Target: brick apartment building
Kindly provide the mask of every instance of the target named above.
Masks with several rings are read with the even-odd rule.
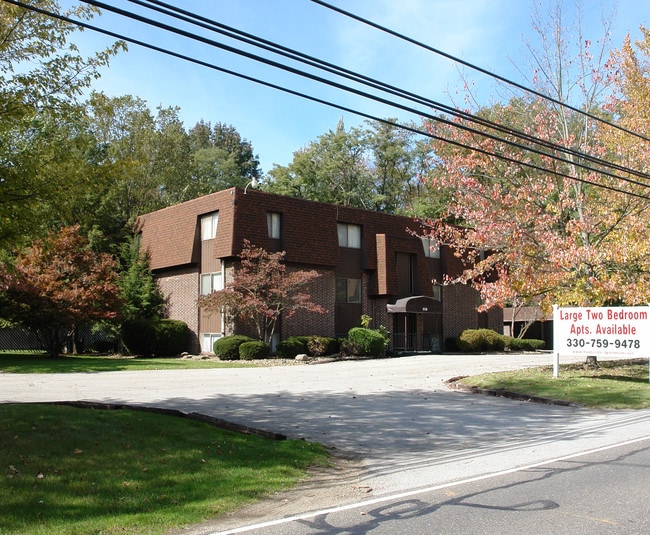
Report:
[[[232,188],[141,216],[136,223],[143,249],[150,254],[150,265],[168,302],[169,318],[185,321],[193,334],[192,351],[210,352],[215,339],[228,334],[252,334],[245,325],[225,324],[220,314],[207,315],[197,307],[198,296],[225,286],[245,240],[270,252],[286,250],[285,262],[289,269],[315,270],[321,274],[311,287],[312,300],[328,310],[325,314],[302,312],[280,320],[276,342],[292,335],[346,336],[349,329],[359,325],[363,314],[373,318],[371,327],[385,326],[392,334],[391,349],[396,352],[427,351],[438,352],[444,350],[444,341],[461,333],[464,329],[486,327],[501,331],[503,319],[500,309],[478,314],[479,295],[466,285],[439,286],[432,281],[441,281],[444,274],[457,275],[462,268],[460,261],[446,248],[432,248],[428,241],[412,234],[420,229],[419,224],[411,218],[293,198],[248,189]]]

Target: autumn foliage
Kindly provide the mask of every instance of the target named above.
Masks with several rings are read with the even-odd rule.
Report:
[[[121,304],[119,297],[118,278],[115,261],[109,254],[93,252],[86,239],[79,234],[79,226],[64,228],[42,240],[36,242],[23,253],[19,254],[13,266],[0,268],[0,316],[34,330],[43,338],[51,355],[56,356],[61,349],[62,337],[69,336],[76,327],[102,320],[110,320],[118,317]]]
[[[290,271],[284,263],[285,252],[270,253],[246,240],[239,256],[240,262],[238,267],[233,270],[232,279],[223,290],[216,291],[199,299],[199,306],[208,312],[219,313],[224,309],[230,318],[254,324],[260,339],[269,343],[275,331],[278,319],[282,316],[288,318],[300,310],[319,313],[323,313],[325,309],[312,301],[308,288],[311,283],[320,276],[316,271]]]
[[[639,61],[629,43],[599,70],[585,62],[585,71],[591,72],[592,88],[581,81],[583,108],[591,112],[592,118],[530,96],[480,110],[479,117],[513,129],[497,131],[485,124],[470,123],[467,119],[457,119],[453,125],[430,125],[436,159],[426,182],[451,198],[444,218],[429,222],[432,238],[451,247],[467,264],[462,276],[445,282],[470,284],[482,293],[483,308],[494,306],[539,305],[548,311],[553,304],[585,306],[634,305],[650,303],[650,215],[647,210],[650,194],[648,179],[648,141],[594,119],[593,114],[619,123],[636,132],[647,134],[650,105],[648,84],[650,40],[646,31],[646,41],[639,46],[647,61]],[[609,88],[618,88],[609,101],[599,100],[605,79]],[[582,57],[590,60],[587,49]]]

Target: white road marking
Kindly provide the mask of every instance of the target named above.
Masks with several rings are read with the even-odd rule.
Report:
[[[528,465],[452,482],[384,496],[378,498],[292,516],[227,530],[208,534],[211,535],[231,535],[302,520],[312,519],[319,516],[361,508],[366,508],[373,505],[406,498],[479,481],[528,470],[551,464],[632,444],[650,439],[650,435],[634,439],[552,459]]]

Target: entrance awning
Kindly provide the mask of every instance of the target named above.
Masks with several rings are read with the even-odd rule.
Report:
[[[442,314],[442,303],[439,301],[427,296],[412,296],[396,300],[395,304],[387,304],[387,311],[390,313],[405,313],[428,314]]]

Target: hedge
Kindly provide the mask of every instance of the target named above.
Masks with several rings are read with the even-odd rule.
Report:
[[[239,335],[232,335],[217,339],[213,345],[213,351],[218,358],[222,360],[240,360],[239,348],[243,343],[255,341],[254,339],[247,336]]]
[[[309,338],[307,345],[308,349],[310,355],[318,357],[318,356],[331,355],[338,353],[340,350],[340,342],[335,338],[319,336],[313,336]]]
[[[352,344],[356,345],[362,350],[364,355],[371,356],[384,356],[386,345],[386,340],[383,334],[377,330],[370,329],[359,327],[353,327],[348,333],[348,339]]]
[[[544,349],[546,343],[542,340],[532,339],[520,339],[500,334],[495,331],[488,329],[469,329],[464,331],[456,339],[456,345],[459,351],[464,352],[499,351],[507,350],[516,351],[534,351]]]
[[[270,354],[270,345],[260,340],[254,340],[242,343],[239,347],[239,357],[241,360],[245,360],[266,359]]]
[[[309,353],[308,344],[310,337],[306,336],[292,336],[278,343],[276,349],[276,356],[282,358],[294,358],[299,354],[305,354]]]
[[[130,354],[134,355],[162,357],[177,356],[189,349],[189,327],[183,322],[178,320],[162,319],[135,319],[124,322],[121,330],[123,343]]]

